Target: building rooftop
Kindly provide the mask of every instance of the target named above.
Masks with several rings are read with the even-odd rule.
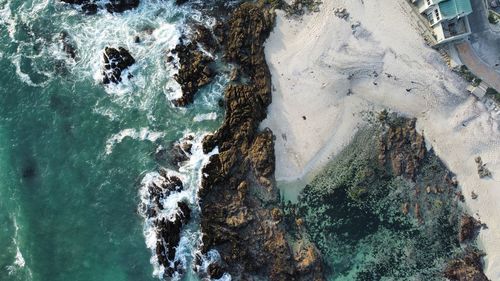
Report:
[[[443,1],[438,4],[443,18],[452,18],[467,15],[471,13],[472,13],[472,8],[470,0],[446,0],[448,1]]]

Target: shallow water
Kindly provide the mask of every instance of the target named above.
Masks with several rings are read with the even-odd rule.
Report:
[[[414,181],[401,176],[396,176],[378,165],[378,143],[380,131],[371,127],[362,129],[357,133],[352,142],[337,155],[305,188],[299,196],[298,211],[305,221],[309,234],[322,253],[328,280],[341,281],[346,280],[445,280],[442,273],[447,262],[463,250],[458,242],[458,228],[460,215],[463,211],[454,194],[454,187],[450,187],[444,180],[449,171],[433,152],[428,152],[422,162]],[[435,193],[426,192],[424,187],[432,185],[443,190]],[[407,203],[410,211],[404,211],[402,206]],[[416,205],[421,206],[418,212]]]
[[[146,174],[155,171],[159,164],[155,160],[154,153],[159,146],[168,147],[171,142],[180,139],[187,131],[199,136],[217,128],[223,115],[216,101],[220,98],[225,79],[221,77],[198,93],[194,105],[186,109],[175,109],[168,99],[178,94],[178,87],[172,80],[173,71],[164,61],[165,52],[176,45],[178,36],[183,32],[186,15],[197,16],[194,11],[173,6],[173,1],[143,0],[138,9],[118,15],[101,12],[94,16],[84,16],[73,8],[54,0],[0,0],[0,280],[86,280],[156,280],[150,260],[152,253],[146,246],[144,231],[144,220],[138,211],[140,184]],[[125,46],[138,62],[130,71],[135,77],[118,86],[104,86],[100,83],[101,51],[107,46]],[[72,60],[62,50],[59,36],[64,30],[77,48],[77,60]],[[197,174],[194,168],[183,173],[187,175]],[[141,44],[134,43],[135,36],[140,36]]]

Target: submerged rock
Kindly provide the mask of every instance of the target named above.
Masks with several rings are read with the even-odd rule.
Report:
[[[66,32],[64,31],[60,33],[59,37],[60,43],[61,41],[63,51],[67,54],[73,59],[76,59],[77,54],[76,52],[76,48],[74,44],[70,38],[69,39],[69,34]]]
[[[170,151],[171,162],[174,166],[178,166],[183,162],[189,160],[190,157],[192,153],[191,151],[192,147],[192,141],[194,137],[192,135],[188,135],[179,141],[174,142]]]
[[[122,71],[126,69],[135,63],[135,60],[129,52],[125,48],[121,47],[117,49],[109,47],[106,47],[104,51],[103,58],[104,62],[103,77],[103,83],[108,84],[111,82],[117,84],[122,81],[122,76],[121,78]],[[131,76],[127,77],[130,78]]]

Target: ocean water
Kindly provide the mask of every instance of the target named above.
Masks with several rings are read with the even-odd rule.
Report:
[[[152,230],[140,212],[144,199],[144,183],[153,178],[160,165],[181,176],[188,188],[179,197],[187,198],[195,212],[194,219],[186,229],[182,241],[184,259],[190,260],[199,234],[196,225],[196,193],[199,181],[199,170],[206,156],[196,154],[180,169],[155,160],[154,153],[160,147],[165,147],[189,133],[193,134],[195,151],[204,133],[215,130],[220,124],[224,112],[217,104],[226,80],[222,75],[199,92],[193,105],[183,109],[173,107],[169,100],[179,94],[179,86],[171,79],[175,70],[165,62],[165,53],[176,44],[179,37],[186,29],[186,18],[210,23],[210,19],[187,7],[176,7],[172,1],[143,0],[138,9],[120,14],[101,12],[93,16],[83,15],[75,8],[55,0],[0,0],[0,281],[26,280],[55,281],[78,280],[87,281],[158,280],[148,237]],[[106,46],[127,48],[138,62],[129,70],[133,77],[118,85],[104,86],[101,82],[102,52]],[[65,31],[78,52],[76,60],[71,59],[61,48],[60,33]],[[188,273],[183,279],[196,279]],[[141,43],[134,43],[137,35]]]

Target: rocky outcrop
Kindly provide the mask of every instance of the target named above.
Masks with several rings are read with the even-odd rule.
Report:
[[[210,161],[203,169],[202,188],[199,192],[202,217],[201,225],[203,234],[203,254],[213,248],[220,253],[223,266],[222,270],[231,274],[233,280],[254,280],[258,279],[275,280],[323,280],[320,258],[315,248],[304,248],[294,252],[288,238],[279,208],[279,196],[274,179],[274,167],[275,163],[273,134],[270,130],[258,131],[259,124],[266,116],[266,110],[271,101],[271,81],[263,50],[263,44],[273,26],[274,14],[265,8],[252,3],[244,3],[232,13],[227,24],[224,45],[224,57],[240,69],[240,75],[248,79],[239,79],[227,87],[224,94],[226,114],[223,124],[214,134],[206,137],[203,142],[203,149],[206,154],[218,146],[219,154],[211,156]]]
[[[483,254],[478,251],[474,249],[468,248],[463,256],[455,259],[449,262],[444,272],[444,276],[451,281],[490,281],[483,272],[483,266],[481,260]]]
[[[463,215],[460,221],[459,236],[459,242],[464,242],[469,241],[474,239],[478,233],[481,227],[481,222],[477,220],[471,216],[467,215]]]
[[[60,33],[59,38],[60,41],[62,45],[62,50],[70,57],[75,60],[77,55],[76,47],[70,38],[68,33],[64,31]]]
[[[108,12],[113,13],[119,13],[139,7],[140,1],[138,0],[110,0],[102,6],[98,1],[94,0],[59,0],[69,4],[79,5],[83,12],[87,14],[95,14],[101,8],[105,8]]]
[[[135,60],[129,52],[124,48],[120,47],[117,49],[109,47],[106,47],[104,51],[103,57],[104,65],[103,74],[103,83],[108,84],[111,82],[117,84],[122,81],[122,76],[121,78],[122,71],[126,69],[135,63]],[[128,78],[132,78],[131,77],[130,73]]]
[[[106,10],[111,13],[121,13],[125,11],[133,9],[138,7],[140,3],[139,0],[109,0],[109,3],[106,3],[105,6]]]
[[[192,147],[192,142],[194,138],[193,135],[188,135],[179,141],[174,142],[170,151],[171,160],[171,164],[175,165],[173,166],[178,166],[183,162],[188,161],[192,153],[191,151]]]
[[[177,45],[171,52],[178,56],[180,66],[177,74],[174,75],[174,79],[180,84],[182,92],[182,96],[172,102],[176,106],[185,106],[192,103],[194,101],[194,97],[197,91],[202,87],[210,83],[214,74],[210,66],[213,61],[213,59],[199,50],[196,41],[188,43],[185,45],[182,43]]]
[[[176,249],[179,245],[183,225],[189,221],[191,215],[191,211],[189,207],[186,203],[182,201],[178,203],[178,212],[173,220],[163,218],[155,222],[160,239],[157,241],[156,252],[159,264],[165,268],[164,276],[172,277],[175,272],[182,273],[183,268],[178,260],[175,260]]]
[[[477,171],[480,178],[491,177],[491,172],[488,168],[487,170],[486,164],[484,164],[480,156],[476,156],[475,161],[477,165]]]
[[[171,218],[159,215],[166,207],[162,204],[167,197],[175,193],[180,192],[183,188],[183,183],[177,176],[168,175],[164,169],[159,171],[160,176],[157,181],[151,181],[147,187],[149,201],[146,207],[145,213],[148,219],[152,220],[153,224],[155,228],[157,241],[155,251],[156,256],[159,264],[163,266],[165,271],[164,276],[172,277],[175,272],[182,272],[183,268],[179,260],[175,259],[176,253],[176,249],[179,245],[181,237],[181,232],[184,225],[190,220],[191,214],[191,210],[186,202],[178,201],[175,215]]]
[[[153,181],[148,186],[148,192],[151,204],[146,211],[148,217],[155,217],[158,213],[160,211],[164,209],[164,207],[161,202],[165,199],[170,195],[175,192],[181,191],[183,188],[183,183],[178,177],[172,176],[167,175],[166,170],[160,170],[161,180],[161,185]]]
[[[420,163],[424,158],[426,154],[426,149],[423,136],[417,133],[415,127],[416,119],[411,119],[404,121],[404,124],[389,123],[386,134],[382,135],[379,141],[379,164],[390,167],[396,176],[403,176],[411,180],[414,180],[419,167]]]

